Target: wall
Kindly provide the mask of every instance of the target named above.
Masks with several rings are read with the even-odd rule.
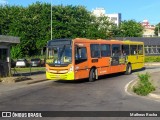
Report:
[[[9,57],[9,46],[2,45],[2,44],[1,42],[0,49],[0,77],[5,77],[9,75],[9,69],[10,71],[9,64],[10,64],[8,60],[7,60]]]

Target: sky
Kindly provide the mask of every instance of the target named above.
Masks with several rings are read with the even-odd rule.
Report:
[[[49,3],[52,1],[53,6],[54,5],[61,5],[59,4],[68,5],[80,5],[85,6],[87,10],[91,11],[96,8],[103,8],[105,9],[107,14],[117,13],[121,13],[122,17],[122,20],[136,20],[137,22],[141,22],[145,19],[146,19],[151,23],[149,24],[155,25],[159,23],[160,21],[160,14],[158,14],[159,12],[160,4],[160,0],[4,0],[0,0],[0,4],[2,4],[6,3],[10,5],[18,5],[25,6],[25,7],[37,1]]]

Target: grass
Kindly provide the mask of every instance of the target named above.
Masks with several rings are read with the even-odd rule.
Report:
[[[145,56],[145,62],[160,62],[160,56]]]
[[[149,79],[150,77],[151,76],[147,73],[143,74],[139,74],[138,76],[139,80],[137,86],[134,86],[133,89],[134,92],[139,95],[144,96],[148,95],[150,93],[155,90],[155,88],[152,84]]]
[[[17,73],[30,72],[31,69],[31,73],[32,72],[45,71],[45,67],[33,67],[29,68],[31,67],[27,67],[25,68],[14,68],[10,69],[14,72],[15,70]]]

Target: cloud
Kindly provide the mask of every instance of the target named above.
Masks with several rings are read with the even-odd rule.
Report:
[[[4,5],[8,4],[7,0],[0,0],[0,5]]]

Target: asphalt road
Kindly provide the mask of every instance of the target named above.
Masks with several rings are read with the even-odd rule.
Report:
[[[116,74],[102,77],[98,80],[94,82],[87,82],[83,81],[77,82],[55,82],[51,81],[33,84],[25,86],[25,87],[13,90],[4,94],[0,94],[0,110],[3,111],[160,111],[160,102],[155,101],[141,97],[133,96],[126,93],[124,88],[127,83],[131,81],[137,77],[136,72],[130,75]],[[70,119],[74,120],[74,118],[63,118],[64,119],[70,120]],[[62,118],[56,118],[61,120]],[[92,119],[91,117],[86,119]],[[145,117],[140,119],[146,119]],[[125,119],[130,119],[128,118],[122,118]],[[104,117],[100,119],[105,119]],[[118,118],[114,118],[117,120]],[[144,71],[139,71],[142,72]],[[79,119],[81,118],[76,118]],[[93,118],[96,119],[98,118]]]

